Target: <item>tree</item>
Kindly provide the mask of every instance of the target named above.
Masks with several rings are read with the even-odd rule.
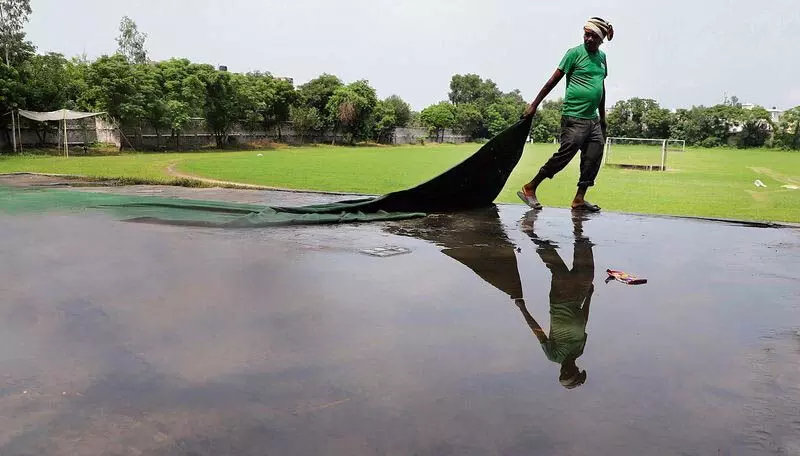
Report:
[[[397,119],[395,111],[387,104],[382,100],[378,102],[373,113],[373,117],[372,121],[373,125],[374,135],[376,142],[381,143],[392,134],[397,125]]]
[[[489,79],[484,80],[479,76],[475,74],[470,74],[462,75],[456,74],[451,79],[450,86],[449,99],[454,105],[458,105],[466,103],[473,103],[483,109],[497,100],[502,94],[495,83]]]
[[[32,54],[34,49],[32,45],[24,40],[25,35],[23,30],[24,26],[28,21],[32,10],[30,4],[30,0],[0,0],[0,37],[2,43],[5,61],[6,65],[12,65],[12,61],[18,63],[24,56]]]
[[[688,145],[698,145],[705,141],[710,145],[717,145],[721,144],[721,139],[715,137],[713,129],[714,120],[709,113],[709,109],[701,106],[688,109],[678,109],[674,115],[672,124],[670,130],[670,137],[685,140]]]
[[[30,6],[30,0],[0,0],[0,44],[2,44],[6,67],[16,66],[35,52],[35,48],[29,41],[25,41],[24,25],[27,23],[32,10]],[[6,81],[4,85],[7,92],[4,97],[6,108],[2,110],[2,114],[18,106],[19,86],[16,81]],[[0,126],[8,137],[8,132],[6,128],[6,116],[1,116]],[[8,69],[2,73],[6,77],[19,76],[16,72]],[[14,117],[10,116],[13,131],[15,126]],[[12,139],[13,147],[16,152],[16,141]]]
[[[45,55],[35,55],[22,64],[20,69],[21,77],[25,90],[26,107],[31,110],[42,111],[51,111],[63,108],[69,97],[67,89],[69,83],[67,71],[68,62],[61,54],[50,53]]]
[[[171,123],[168,101],[166,97],[164,81],[160,66],[145,64],[137,64],[133,66],[134,70],[134,77],[138,94],[142,104],[142,120],[147,122],[154,130],[156,134],[156,148],[161,149],[161,137],[164,130],[170,129]]]
[[[489,137],[493,137],[509,127],[519,120],[525,109],[526,103],[518,91],[514,91],[503,95],[496,101],[487,107],[484,114],[484,121]]]
[[[383,100],[383,104],[389,108],[394,114],[396,121],[396,127],[406,127],[410,121],[411,113],[410,105],[397,95],[393,95]]]
[[[267,121],[267,112],[274,103],[275,94],[269,84],[269,75],[265,75],[260,73],[249,73],[247,74],[232,74],[232,79],[235,89],[235,95],[237,98],[237,104],[241,112],[241,119],[244,127],[251,133],[266,127]]]
[[[517,89],[504,94],[491,79],[483,79],[475,74],[469,74],[461,75],[457,74],[451,77],[449,99],[456,108],[456,129],[474,138],[492,136],[516,122],[527,104]],[[476,116],[473,108],[477,108],[480,115]],[[459,109],[465,105],[470,106],[463,110]]]
[[[85,100],[85,96],[88,90],[87,79],[90,63],[85,56],[78,56],[70,59],[66,67],[66,78],[68,82],[68,98],[64,107],[70,109],[85,111],[90,110]]]
[[[642,118],[642,130],[645,137],[663,139],[670,138],[670,128],[672,121],[672,116],[669,110],[661,108],[657,106],[652,106],[643,113]]]
[[[373,113],[373,126],[376,141],[381,142],[391,135],[395,128],[408,126],[411,115],[410,106],[398,96],[394,95],[378,102]]]
[[[664,139],[670,137],[670,129],[673,119],[669,110],[661,108],[655,100],[638,98],[632,98],[628,100],[621,100],[614,105],[607,116],[609,136],[639,138],[651,138]]]
[[[775,136],[774,140],[776,146],[787,149],[800,150],[800,105],[784,112],[775,128]]]
[[[417,111],[411,111],[409,118],[409,120],[407,126],[416,128],[421,127],[423,126],[421,120],[421,113]]]
[[[14,67],[5,65],[0,65],[0,113],[5,113],[13,109],[22,99],[23,84],[21,83],[18,71]],[[0,115],[0,129],[6,136],[7,143],[11,143],[10,127],[7,129],[11,116]]]
[[[473,103],[463,103],[458,105],[454,106],[454,128],[462,134],[469,136],[471,138],[477,138],[480,134],[484,119],[478,106]]]
[[[736,146],[740,148],[746,148],[763,147],[766,143],[773,129],[770,113],[762,107],[755,107],[751,109],[740,110],[742,117],[739,119],[737,127],[741,130],[735,135],[734,140]]]
[[[225,146],[228,134],[233,126],[241,117],[241,111],[238,103],[235,84],[230,73],[222,71],[216,71],[206,75],[205,86],[204,114],[207,125],[213,132],[217,146],[221,148]]]
[[[269,86],[273,96],[273,102],[269,105],[264,113],[265,123],[265,128],[272,126],[277,127],[278,139],[282,139],[282,134],[280,126],[282,122],[290,120],[290,108],[298,101],[298,94],[294,87],[293,82],[287,79],[270,77],[269,82]]]
[[[352,145],[356,140],[365,138],[368,134],[368,122],[377,103],[376,93],[366,80],[360,80],[337,89],[328,101],[327,111],[331,119],[335,119],[336,123],[345,134],[349,134],[349,141]]]
[[[44,55],[34,55],[22,63],[20,67],[21,98],[24,102],[26,109],[38,111],[52,111],[67,108],[75,108],[82,93],[85,88],[85,72],[72,67],[82,64],[69,61],[60,54],[54,53],[49,53]],[[40,144],[45,143],[50,126],[46,123],[36,122],[36,130]]]
[[[251,132],[258,130],[267,131],[276,126],[279,140],[281,139],[281,133],[280,124],[289,119],[291,105],[295,103],[297,96],[292,82],[284,79],[274,78],[270,73],[251,72],[244,75],[233,75],[244,125]]]
[[[118,46],[118,52],[127,58],[130,63],[145,63],[148,61],[147,52],[145,48],[145,42],[148,35],[139,31],[138,27],[134,21],[127,16],[122,17],[119,28],[120,34],[116,39]]]
[[[650,103],[654,104],[654,100],[649,100],[638,98],[632,98],[628,100],[621,100],[616,103],[607,114],[608,128],[608,136],[639,138],[644,137],[643,120],[644,113]]]
[[[203,116],[203,110],[205,98],[205,86],[202,79],[204,74],[209,74],[215,71],[210,65],[200,65],[192,64],[188,59],[171,59],[158,64],[164,83],[164,94],[166,101],[166,118],[177,148],[180,148],[180,139],[182,133],[192,119]]]
[[[438,141],[444,130],[453,127],[455,123],[454,106],[448,102],[441,102],[439,103],[428,107],[422,110],[420,114],[420,119],[421,123],[435,133]]]
[[[493,137],[507,128],[507,122],[501,111],[497,105],[492,105],[486,109],[485,120],[489,137]]]
[[[290,118],[295,132],[300,134],[300,139],[301,145],[304,141],[304,136],[318,129],[322,126],[322,118],[316,108],[312,106],[294,106],[290,108]]]
[[[328,115],[328,103],[333,95],[343,84],[339,78],[333,75],[323,73],[322,75],[298,87],[299,103],[314,107],[317,111],[323,115],[323,124],[322,128],[325,130],[332,128],[336,120]]]
[[[87,91],[84,93],[83,100],[85,104],[89,109],[106,112],[114,118],[119,119],[123,126],[136,126],[144,114],[143,99],[138,89],[133,65],[130,64],[124,56],[118,54],[111,56],[101,56],[88,67],[86,74]]]
[[[707,136],[700,144],[705,146],[714,145],[729,145],[736,142],[734,136],[741,128],[741,123],[744,118],[744,110],[740,107],[729,105],[716,105],[706,109],[703,118],[701,118],[703,130]]]
[[[484,80],[478,75],[474,74],[456,75],[451,78],[449,97],[450,102],[457,107],[464,105],[470,105],[476,107],[480,114],[480,121],[475,124],[477,119],[473,110],[469,108],[461,112],[456,126],[463,132],[474,138],[490,136],[490,130],[489,125],[490,119],[494,119],[495,129],[505,124],[505,117],[500,113],[505,111],[500,105],[489,108],[498,103],[505,104],[509,96],[521,99],[518,90],[504,95],[493,81],[489,79]]]
[[[544,101],[538,110],[534,118],[531,130],[531,139],[535,142],[551,142],[560,136],[561,126],[560,122],[563,103],[563,99],[559,99],[555,101],[548,100]]]
[[[715,147],[737,141],[734,137],[741,128],[745,116],[743,108],[723,104],[710,107],[698,106],[688,109],[678,109],[672,117],[672,124],[670,128],[671,137],[686,140],[687,144],[705,147]]]

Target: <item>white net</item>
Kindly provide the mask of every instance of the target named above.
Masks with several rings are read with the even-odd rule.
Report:
[[[667,139],[629,138],[609,137],[606,141],[604,153],[604,165],[632,169],[653,170],[665,170],[667,158]]]
[[[685,140],[669,139],[666,144],[667,152],[685,152]]]
[[[104,114],[103,112],[84,112],[62,109],[62,110],[47,112],[38,112],[22,110],[19,110],[19,115],[32,120],[40,122],[74,120],[97,116]]]

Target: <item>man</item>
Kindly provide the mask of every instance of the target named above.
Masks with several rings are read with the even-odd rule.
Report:
[[[527,109],[524,116],[530,117],[534,116],[540,104],[565,75],[567,76],[566,93],[563,106],[561,124],[561,144],[559,149],[544,165],[532,181],[525,185],[517,195],[532,208],[537,210],[543,208],[536,195],[537,188],[545,178],[551,178],[568,164],[580,149],[581,153],[580,175],[577,192],[571,204],[573,210],[599,211],[600,207],[585,200],[585,195],[588,187],[592,186],[600,168],[606,131],[605,100],[606,96],[604,80],[607,76],[607,68],[606,55],[598,49],[606,38],[610,41],[614,35],[613,26],[601,18],[593,17],[584,25],[584,43],[567,51],[557,69]]]

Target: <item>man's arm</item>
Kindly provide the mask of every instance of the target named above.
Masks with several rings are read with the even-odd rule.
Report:
[[[547,97],[552,90],[558,84],[565,74],[561,69],[556,69],[552,76],[545,84],[535,99],[527,108],[523,116],[524,117],[530,117],[534,115],[542,101]]]
[[[595,285],[591,284],[589,289],[588,294],[583,304],[582,308],[584,320],[588,323],[589,313],[590,306],[592,297],[594,290],[594,286]]]
[[[602,131],[604,138],[607,136],[607,132],[606,111],[605,107],[606,105],[606,91],[605,84],[603,81],[603,91],[599,107],[599,112],[600,120]]]
[[[548,340],[546,335],[544,331],[541,327],[535,320],[529,312],[526,307],[524,300],[520,299],[516,299],[515,302],[516,304],[522,312],[525,319],[528,325],[531,329],[541,344],[544,344]]]

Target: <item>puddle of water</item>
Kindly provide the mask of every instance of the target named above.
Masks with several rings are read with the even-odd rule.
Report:
[[[0,454],[156,454],[161,455],[282,454],[798,454],[800,345],[798,256],[784,254],[800,245],[797,231],[746,227],[717,223],[603,214],[574,217],[567,211],[547,210],[535,215],[515,206],[393,223],[353,226],[224,231],[118,223],[107,220],[56,216],[1,218],[0,318]],[[636,272],[650,280],[637,288],[605,280],[607,268]],[[410,253],[381,259],[358,251],[383,245],[409,249]]]

